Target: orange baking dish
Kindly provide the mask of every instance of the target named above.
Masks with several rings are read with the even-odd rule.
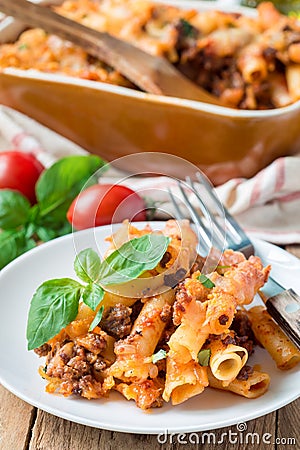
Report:
[[[131,89],[114,85],[30,70],[20,70],[8,68],[0,72],[0,102],[24,113],[75,142],[91,152],[98,154],[110,161],[127,154],[150,151],[171,153],[189,160],[205,171],[216,185],[234,177],[250,177],[277,157],[293,153],[300,149],[300,101],[282,108],[267,110],[239,110],[176,98],[150,95]],[[0,30],[1,43],[15,35],[17,39],[18,25],[9,23]],[[202,9],[204,2],[193,1],[192,6]],[[192,3],[181,1],[174,4],[189,7]],[[181,172],[179,167],[173,170],[177,175]],[[216,2],[211,7],[216,8]]]

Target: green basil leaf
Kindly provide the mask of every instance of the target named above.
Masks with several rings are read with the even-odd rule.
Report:
[[[26,238],[29,239],[33,237],[35,233],[36,229],[36,225],[34,223],[30,222],[31,223],[26,224],[24,228]]]
[[[29,212],[28,218],[28,222],[33,223],[35,223],[39,215],[39,206],[40,205],[36,204],[32,206]]]
[[[90,283],[92,284],[87,285],[84,290],[82,294],[82,299],[84,303],[88,306],[94,311],[95,311],[100,302],[103,300],[104,294],[105,293],[103,289],[99,285],[95,283]]]
[[[24,229],[20,230],[7,230],[0,233],[0,270],[4,267],[9,263],[22,254],[31,249],[36,245],[34,240],[26,238],[26,233]]]
[[[210,357],[211,353],[211,350],[209,349],[202,349],[204,350],[200,350],[198,354],[198,363],[202,366],[208,366],[209,364]]]
[[[152,355],[152,361],[154,364],[158,362],[158,361],[166,358],[167,354],[168,353],[164,350],[162,349],[161,348],[158,352]]]
[[[54,239],[57,235],[56,236],[56,231],[50,228],[39,226],[37,226],[35,230],[36,234],[40,240],[44,242],[48,242],[50,240]]]
[[[102,318],[103,313],[104,309],[104,305],[103,307],[102,305],[96,314],[96,315],[89,328],[89,331],[91,331],[97,326],[98,326]]]
[[[40,217],[43,217],[47,226],[47,220],[55,220],[53,221],[65,220],[65,216],[70,205],[73,200],[83,188],[97,183],[97,178],[92,176],[95,172],[106,164],[99,156],[90,155],[88,156],[71,156],[63,158],[42,173],[36,185],[36,194],[39,205]]]
[[[4,190],[0,190],[0,228],[5,229],[10,229],[19,227],[21,225],[25,224],[28,219],[29,214],[31,207],[28,199],[19,192],[7,189],[2,189]]]
[[[215,284],[207,277],[203,274],[202,274],[197,277],[197,278],[203,285],[204,286],[208,288],[211,288],[215,287]]]
[[[125,243],[111,254],[101,263],[98,281],[104,285],[121,284],[139,277],[144,271],[154,269],[162,258],[171,240],[172,239],[161,234],[147,234],[145,235],[131,240]]]
[[[97,280],[99,276],[100,267],[101,263],[100,258],[96,252],[93,249],[89,248],[80,252],[76,257],[74,264],[74,269],[77,275],[81,279],[86,282],[93,282]]]
[[[32,298],[28,317],[27,328],[28,351],[37,348],[45,343],[57,334],[72,321],[76,318],[78,311],[78,307],[82,286],[78,282],[68,278],[56,279],[47,281],[40,285]]]

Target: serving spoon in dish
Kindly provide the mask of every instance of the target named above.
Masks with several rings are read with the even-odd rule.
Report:
[[[164,58],[151,55],[138,48],[107,33],[97,31],[60,15],[50,9],[26,0],[0,0],[0,11],[8,15],[19,19],[27,25],[41,28],[73,43],[80,46],[93,56],[104,62],[118,71],[141,89],[146,92],[158,95],[165,95],[218,105],[222,105],[219,99],[195,84],[183,75]]]

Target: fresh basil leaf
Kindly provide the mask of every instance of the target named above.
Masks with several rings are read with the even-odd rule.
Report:
[[[82,294],[82,299],[84,303],[88,306],[94,311],[95,311],[100,302],[103,300],[104,294],[105,293],[103,289],[99,285],[95,283],[90,283],[92,284],[87,285],[84,290]]]
[[[88,156],[70,156],[61,159],[41,174],[36,186],[36,194],[39,205],[40,217],[43,217],[47,226],[49,220],[53,220],[57,222],[60,220],[64,221],[68,208],[73,200],[83,188],[97,183],[97,178],[92,176],[95,172],[106,164],[99,156],[90,155]]]
[[[4,267],[10,262],[22,254],[31,249],[36,245],[34,240],[26,238],[26,233],[24,229],[20,230],[6,230],[0,233],[0,270]]]
[[[25,224],[28,218],[31,207],[28,199],[19,192],[7,189],[2,189],[4,190],[0,190],[0,228],[7,230],[19,227],[21,225]]]
[[[76,318],[78,311],[78,307],[82,286],[78,282],[68,278],[56,279],[47,281],[40,285],[32,298],[28,317],[27,330],[28,350],[31,350],[42,345],[57,334],[72,321]]]
[[[56,236],[56,231],[50,228],[39,226],[37,226],[35,230],[36,234],[41,241],[46,242],[55,238]]]
[[[35,223],[39,215],[39,206],[40,205],[36,204],[32,206],[29,212],[28,218],[28,222],[33,223]]]
[[[166,350],[160,349],[157,353],[153,354],[151,359],[154,364],[158,362],[158,361],[166,358],[167,354]]]
[[[215,287],[215,284],[207,277],[203,274],[202,274],[197,277],[197,278],[203,285],[204,286],[208,288],[211,288]]]
[[[125,243],[111,254],[101,263],[98,281],[104,285],[121,284],[139,277],[145,270],[151,270],[156,267],[156,266],[162,258],[171,240],[172,239],[161,234],[147,234],[137,238],[135,238]]]
[[[97,326],[98,326],[102,318],[103,313],[104,309],[104,305],[103,307],[102,305],[96,314],[96,315],[89,328],[89,331],[91,331]]]
[[[96,252],[93,249],[89,248],[81,251],[76,257],[74,264],[74,269],[77,275],[81,279],[86,282],[93,282],[97,280],[99,276],[100,267],[101,263],[100,258]]]
[[[29,222],[29,223],[25,225],[24,229],[26,238],[28,239],[32,238],[35,233],[36,229],[36,225],[33,223]]]
[[[208,366],[211,354],[211,350],[209,349],[202,349],[204,350],[200,350],[198,354],[198,363],[202,366]]]

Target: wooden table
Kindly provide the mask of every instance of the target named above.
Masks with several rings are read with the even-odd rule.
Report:
[[[31,406],[13,395],[0,385],[0,450],[97,450],[101,449],[126,450],[139,449],[143,450],[166,449],[166,450],[183,448],[189,450],[197,448],[206,449],[212,449],[217,447],[217,442],[222,439],[222,433],[237,432],[236,426],[224,428],[215,431],[216,444],[209,443],[207,438],[204,444],[197,445],[190,442],[189,435],[183,436],[178,440],[175,435],[172,443],[160,444],[156,435],[137,435],[100,430],[77,424],[58,418]],[[300,398],[280,410],[257,419],[247,422],[247,433],[257,433],[261,438],[264,433],[270,433],[266,437],[266,442],[252,445],[250,440],[248,444],[240,442],[232,445],[232,440],[225,439],[222,448],[227,449],[277,449],[300,449],[300,435],[299,431],[300,419]],[[287,250],[300,257],[300,246],[288,246]]]

